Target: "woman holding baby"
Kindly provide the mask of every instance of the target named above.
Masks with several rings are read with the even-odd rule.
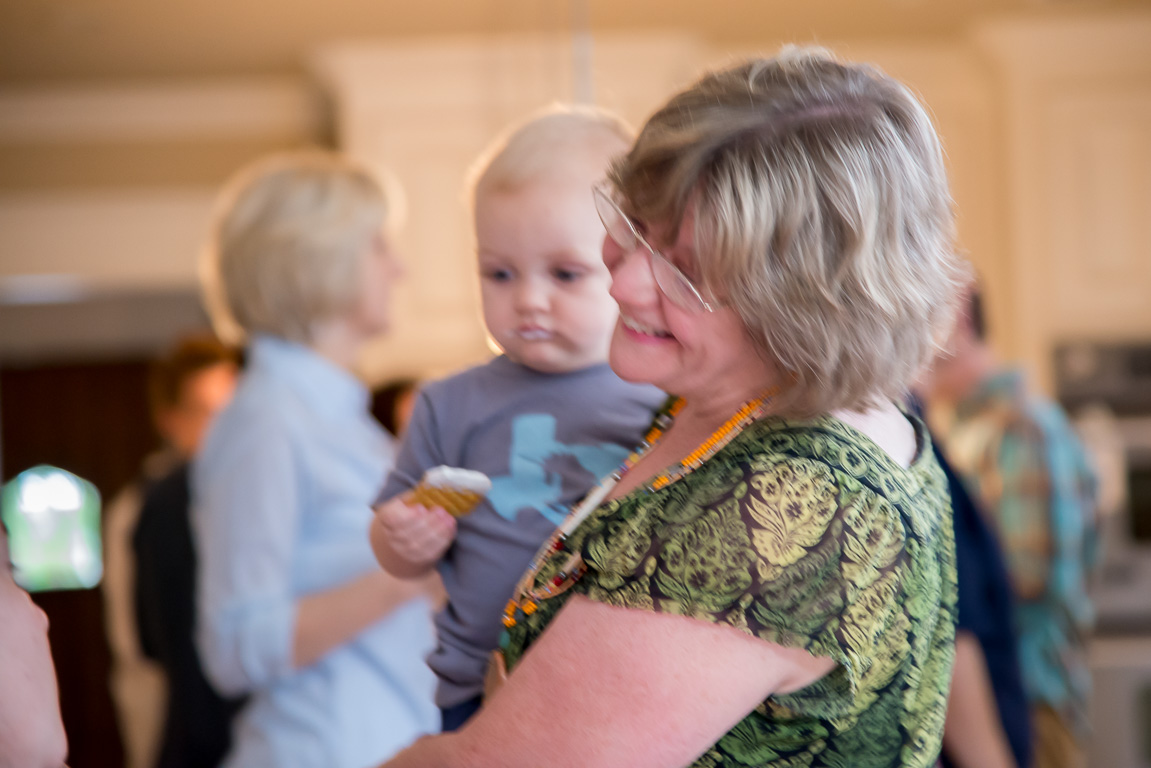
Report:
[[[666,768],[670,766],[932,766],[938,756],[952,661],[956,588],[946,486],[922,424],[895,406],[946,328],[962,270],[952,248],[952,215],[939,142],[924,109],[903,85],[867,67],[840,64],[819,51],[791,50],[711,74],[673,98],[648,121],[634,145],[593,194],[607,234],[602,251],[620,314],[609,349],[612,369],[625,380],[653,384],[674,396],[638,450],[584,499],[535,558],[506,609],[501,658],[511,674],[460,732],[420,740],[387,766]]]

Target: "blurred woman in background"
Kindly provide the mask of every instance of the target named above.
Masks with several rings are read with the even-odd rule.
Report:
[[[428,582],[401,582],[378,569],[367,540],[370,506],[392,462],[392,441],[369,414],[369,391],[352,373],[363,344],[389,327],[391,286],[401,272],[383,230],[385,207],[379,187],[364,170],[337,156],[317,153],[273,158],[241,173],[225,193],[211,239],[208,264],[208,293],[215,319],[238,328],[248,339],[248,364],[232,402],[213,426],[193,470],[194,531],[200,564],[198,641],[208,678],[225,694],[251,693],[249,703],[239,717],[227,768],[358,768],[383,759],[439,723],[432,701],[433,678],[423,659],[432,644]]]

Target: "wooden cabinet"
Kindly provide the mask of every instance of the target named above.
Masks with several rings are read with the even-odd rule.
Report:
[[[1009,229],[1007,236],[1011,304],[1009,317],[1013,348],[1050,388],[1052,376],[1051,351],[1056,342],[1080,339],[1131,339],[1151,337],[1151,45],[1151,17],[1144,14],[1082,20],[996,24],[984,27],[976,37],[1002,77],[1002,112],[1006,128],[1005,161]]]

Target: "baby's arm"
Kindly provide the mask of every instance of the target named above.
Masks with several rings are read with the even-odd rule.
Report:
[[[428,468],[444,463],[444,452],[440,444],[435,408],[426,392],[420,392],[394,466],[374,507],[375,513],[369,531],[371,546],[381,566],[394,577],[411,578],[425,574],[432,570],[450,546],[456,531],[456,521],[442,509],[407,503],[403,500]]]

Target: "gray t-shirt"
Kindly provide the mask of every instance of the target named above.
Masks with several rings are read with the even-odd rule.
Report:
[[[604,364],[568,374],[541,374],[502,357],[422,388],[397,461],[380,497],[388,499],[416,485],[425,470],[441,464],[484,472],[494,483],[488,498],[459,522],[457,537],[438,566],[449,598],[446,607],[436,616],[437,646],[427,661],[439,678],[435,703],[446,708],[481,695],[488,654],[499,645],[503,609],[533,555],[575,504],[599,479],[616,468],[641,439],[664,395],[654,387],[623,382]]]

